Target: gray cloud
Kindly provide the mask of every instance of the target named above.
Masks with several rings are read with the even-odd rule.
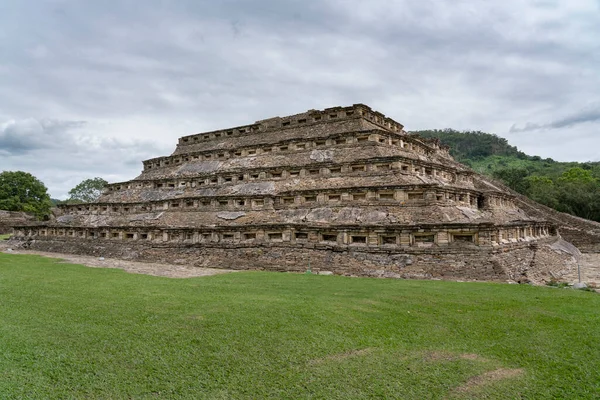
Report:
[[[141,168],[141,160],[162,154],[155,142],[133,139],[95,136],[85,130],[95,128],[89,122],[77,121],[68,121],[27,119],[8,121],[0,126],[0,170],[20,170],[31,171],[49,187],[53,196],[64,198],[69,190],[84,179],[99,176],[114,180],[120,180],[133,177],[138,174]]]
[[[18,121],[12,120],[0,125],[0,154],[9,155],[13,154],[18,155],[37,149],[51,149],[60,146],[67,146],[71,144],[64,141],[69,138],[70,131],[86,126],[84,121],[64,121],[44,119],[40,120],[32,118]]]
[[[600,122],[600,104],[596,104],[585,108],[578,112],[556,120],[543,124],[539,124],[528,122],[522,127],[520,128],[515,124],[512,125],[509,132],[513,133],[549,129],[558,129],[574,127],[574,126],[586,123],[595,122]]]
[[[112,180],[126,180],[138,174],[141,159],[170,153],[179,136],[317,108],[364,102],[413,129],[450,127],[488,131],[509,137],[512,143],[541,156],[555,158],[600,159],[596,131],[578,118],[594,119],[592,110],[586,116],[580,113],[581,104],[598,104],[600,89],[600,51],[596,37],[600,37],[600,15],[597,1],[507,0],[502,2],[413,0],[398,2],[386,0],[299,0],[147,1],[143,3],[127,1],[78,2],[59,0],[4,2],[0,8],[0,168],[21,168],[47,177],[47,184],[56,196],[84,173]],[[553,121],[538,124],[579,138],[577,144],[540,140],[532,123],[507,130],[516,121]],[[75,159],[80,171],[75,171],[67,160]],[[572,115],[561,123],[555,115]],[[88,121],[72,127],[67,121]],[[525,129],[530,135],[515,135]],[[59,124],[53,129],[47,121]],[[50,175],[48,165],[55,165]]]

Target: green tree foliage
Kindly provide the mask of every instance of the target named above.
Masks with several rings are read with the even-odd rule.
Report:
[[[566,212],[588,219],[600,221],[600,187],[599,180],[593,176],[589,170],[585,170],[577,167],[578,168],[572,168],[564,172],[560,178],[556,182],[559,188],[558,195],[558,204],[556,208],[560,211]]]
[[[443,144],[450,146],[450,152],[458,161],[478,159],[494,155],[514,156],[520,158],[527,158],[527,155],[519,151],[516,147],[509,145],[507,140],[498,136],[478,131],[468,131],[462,132],[451,129],[445,129],[443,130],[426,130],[411,132],[413,134],[426,138],[440,138]]]
[[[559,208],[558,192],[559,192],[558,188],[550,178],[537,176],[529,176],[525,178],[526,182],[527,188],[526,194],[532,199],[542,204],[546,205],[555,209]]]
[[[529,182],[526,178],[529,176],[529,172],[523,168],[507,168],[493,171],[492,174],[493,177],[501,180],[508,186],[512,189],[518,192],[522,193],[526,193],[529,187]]]
[[[598,183],[598,179],[593,176],[590,170],[578,167],[574,167],[576,168],[571,168],[563,173],[559,179],[566,183],[570,182],[579,184],[590,183]]]
[[[0,174],[0,209],[11,211],[22,211],[34,214],[40,219],[50,214],[51,202],[46,187],[42,182],[32,175],[26,172],[20,171],[5,171]]]
[[[102,178],[96,177],[96,178],[84,180],[68,192],[69,196],[67,202],[71,203],[80,202],[91,202],[95,201],[99,198],[102,193],[108,182]]]

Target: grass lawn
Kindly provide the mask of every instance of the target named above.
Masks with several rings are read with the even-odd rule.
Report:
[[[237,273],[189,279],[174,279],[128,274],[120,270],[87,268],[36,256],[0,254],[0,399],[40,398],[132,399],[149,398],[230,399],[287,398],[343,399],[378,398],[424,399],[437,398],[547,399],[556,398],[600,398],[600,295],[590,292],[519,285],[390,280],[257,272]]]
[[[11,234],[0,234],[0,240],[8,240],[10,238]]]

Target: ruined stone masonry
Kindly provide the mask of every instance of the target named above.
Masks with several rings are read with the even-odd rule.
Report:
[[[262,120],[254,124],[182,137],[172,155],[143,161],[143,173],[131,181],[111,184],[96,203],[61,206],[61,214],[54,221],[18,226],[16,238],[24,245],[41,250],[178,263],[205,267],[289,271],[331,271],[337,274],[390,277],[530,281],[542,281],[558,277],[574,266],[577,249],[560,239],[556,225],[543,218],[527,213],[517,206],[517,196],[456,162],[439,142],[406,134],[402,125],[362,104]]]
[[[34,217],[24,212],[16,212],[10,211],[0,210],[0,234],[9,234],[13,233],[13,226],[17,226],[26,225],[35,221]]]

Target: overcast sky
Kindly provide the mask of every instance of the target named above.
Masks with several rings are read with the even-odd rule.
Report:
[[[528,154],[564,161],[600,161],[600,0],[438,0],[246,0],[134,1],[4,0],[0,2],[0,170],[25,170],[45,182],[52,197],[65,199],[67,191],[84,179],[99,176],[113,182],[133,179],[142,170],[141,160],[172,153],[179,136],[250,123],[262,119],[339,105],[366,104],[405,125],[408,130],[443,128],[486,131],[502,136]]]

